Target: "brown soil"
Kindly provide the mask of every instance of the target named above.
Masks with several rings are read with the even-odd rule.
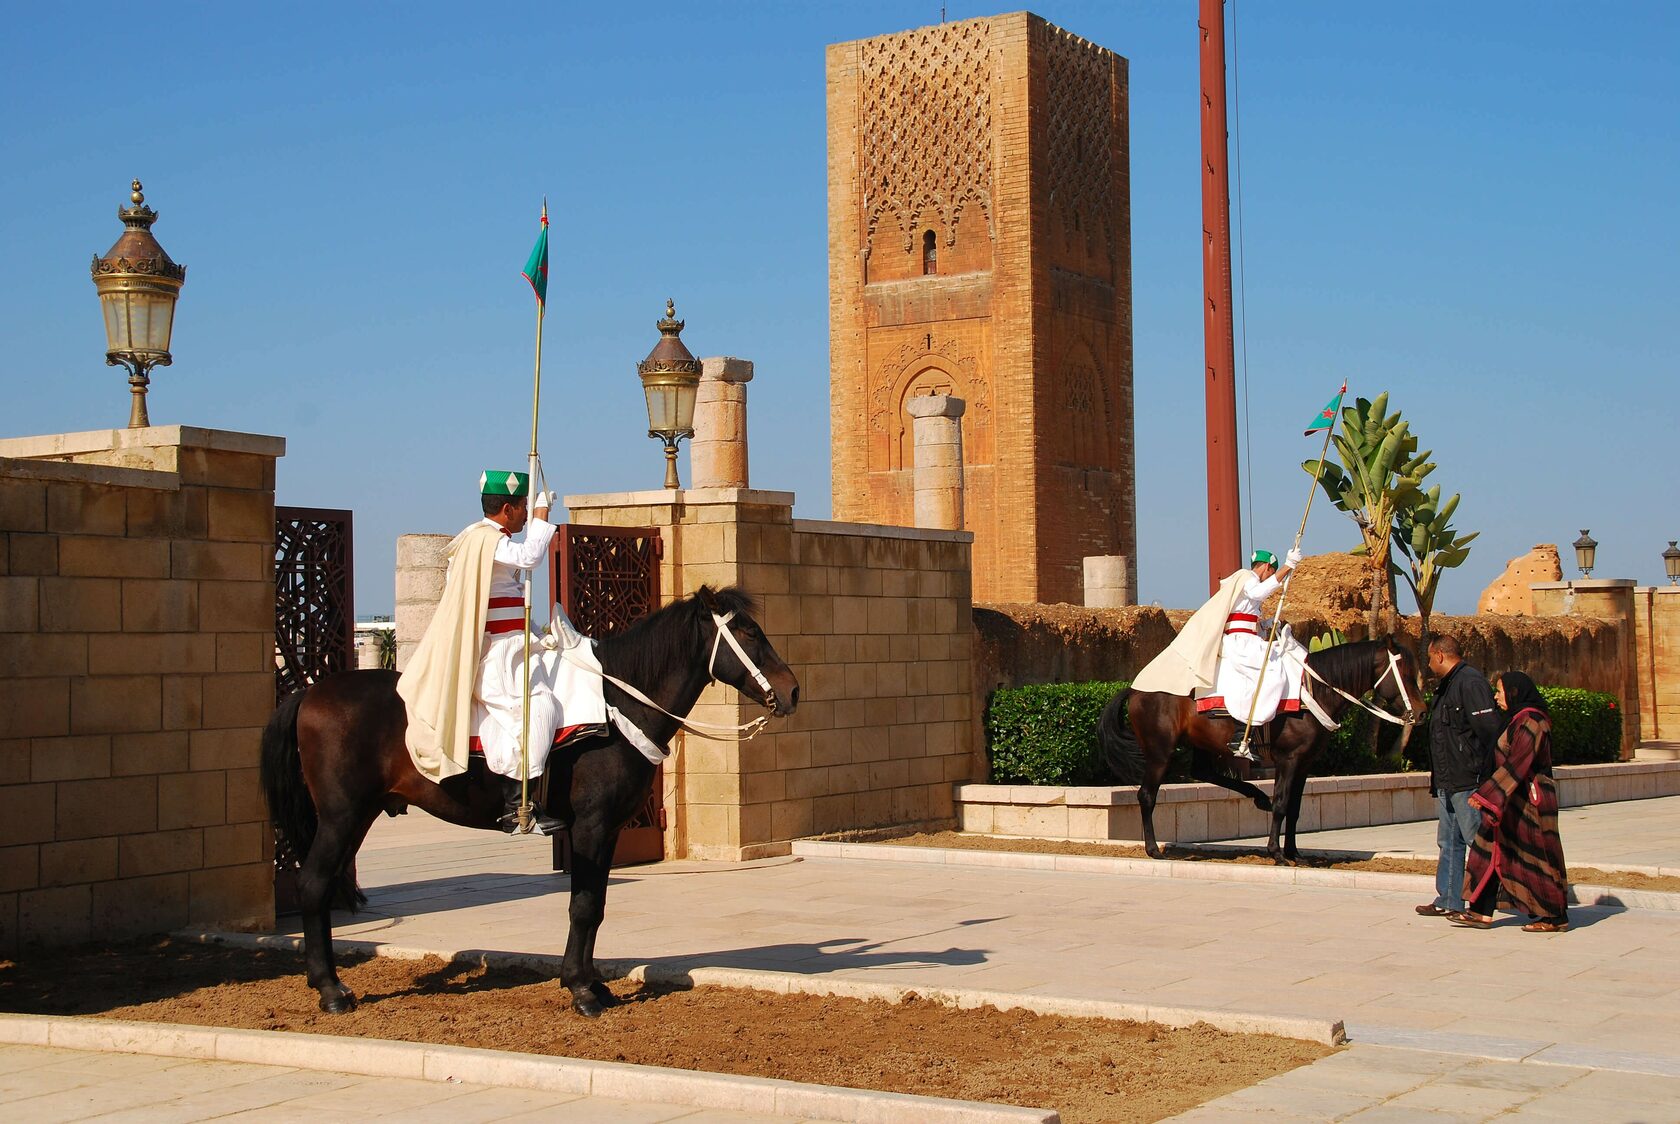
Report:
[[[941,830],[898,836],[876,835],[867,842],[924,847],[1146,859],[1144,848],[1135,845],[974,835]],[[1433,860],[1385,857],[1365,859],[1335,858],[1304,853],[1298,864],[1303,867],[1390,873],[1434,875],[1435,867]],[[1680,877],[1605,870],[1589,867],[1570,867],[1570,878],[1573,883],[1636,890],[1680,892]],[[1207,851],[1166,845],[1162,846],[1165,858],[1181,861],[1268,865],[1272,861],[1263,850]]]
[[[1325,1056],[1331,1048],[1295,1039],[1222,1033],[1203,1024],[1184,1029],[1110,1020],[1066,1018],[992,1009],[958,1010],[915,999],[900,1004],[711,987],[675,990],[618,982],[612,989],[626,1003],[592,1022],[570,1011],[567,994],[555,979],[528,970],[488,969],[432,957],[417,961],[341,956],[341,979],[362,998],[358,1011],[337,1017],[319,1013],[297,953],[241,950],[163,940],[100,949],[33,953],[18,961],[0,961],[0,1010],[279,1030],[439,1043],[662,1066],[1057,1109],[1069,1124],[1155,1121]]]

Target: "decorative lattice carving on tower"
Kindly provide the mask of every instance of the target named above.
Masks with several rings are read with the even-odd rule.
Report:
[[[1051,204],[1064,229],[1083,239],[1087,253],[1099,248],[1112,264],[1115,251],[1114,155],[1109,141],[1112,54],[1086,40],[1049,23],[1033,23],[1030,34],[1041,40],[1046,56],[1048,119],[1047,158],[1050,181],[1057,186]]]
[[[905,253],[914,250],[916,230],[935,220],[953,245],[960,219],[970,204],[978,204],[990,236],[993,178],[990,25],[983,20],[937,26],[864,42],[862,53],[862,91],[864,252],[871,252],[877,231],[899,233]]]

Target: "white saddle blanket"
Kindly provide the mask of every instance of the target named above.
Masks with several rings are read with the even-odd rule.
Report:
[[[529,777],[540,777],[555,735],[561,728],[607,722],[600,666],[591,639],[574,635],[573,646],[563,651],[557,636],[531,637],[529,755]],[[519,777],[523,728],[525,637],[518,631],[486,637],[473,699],[473,731],[491,772],[512,777]]]
[[[1253,720],[1256,725],[1269,721],[1281,711],[1288,713],[1299,711],[1307,652],[1284,625],[1272,646],[1269,662],[1266,655],[1267,645],[1265,637],[1239,633],[1225,635],[1221,648],[1214,691],[1197,695],[1197,711],[1223,709],[1239,721],[1246,721],[1253,706]]]

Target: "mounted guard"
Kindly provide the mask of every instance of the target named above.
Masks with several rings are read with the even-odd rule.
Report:
[[[557,606],[549,631],[540,637],[529,631],[524,591],[528,574],[546,558],[557,527],[547,520],[554,497],[546,492],[530,497],[530,477],[518,471],[485,471],[479,480],[484,517],[461,532],[448,546],[449,567],[438,610],[396,686],[408,712],[406,742],[419,772],[437,783],[468,770],[471,754],[482,754],[486,768],[500,779],[504,803],[503,830],[516,831],[523,794],[521,766],[528,781],[539,778],[557,734],[600,730],[607,719],[592,643],[578,636]],[[531,830],[546,835],[562,826],[538,807]],[[524,531],[523,542],[511,537]]]

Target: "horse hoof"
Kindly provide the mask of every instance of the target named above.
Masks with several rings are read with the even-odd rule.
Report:
[[[602,1008],[611,1008],[621,1005],[621,1000],[602,982],[597,981],[589,985],[589,991]]]
[[[1146,846],[1146,854],[1152,859],[1158,860],[1162,858],[1162,853],[1159,847],[1150,846]]]
[[[323,1012],[331,1014],[343,1014],[356,1010],[357,1002],[353,993],[348,988],[342,988],[335,992],[323,992],[320,998],[319,1005]]]

